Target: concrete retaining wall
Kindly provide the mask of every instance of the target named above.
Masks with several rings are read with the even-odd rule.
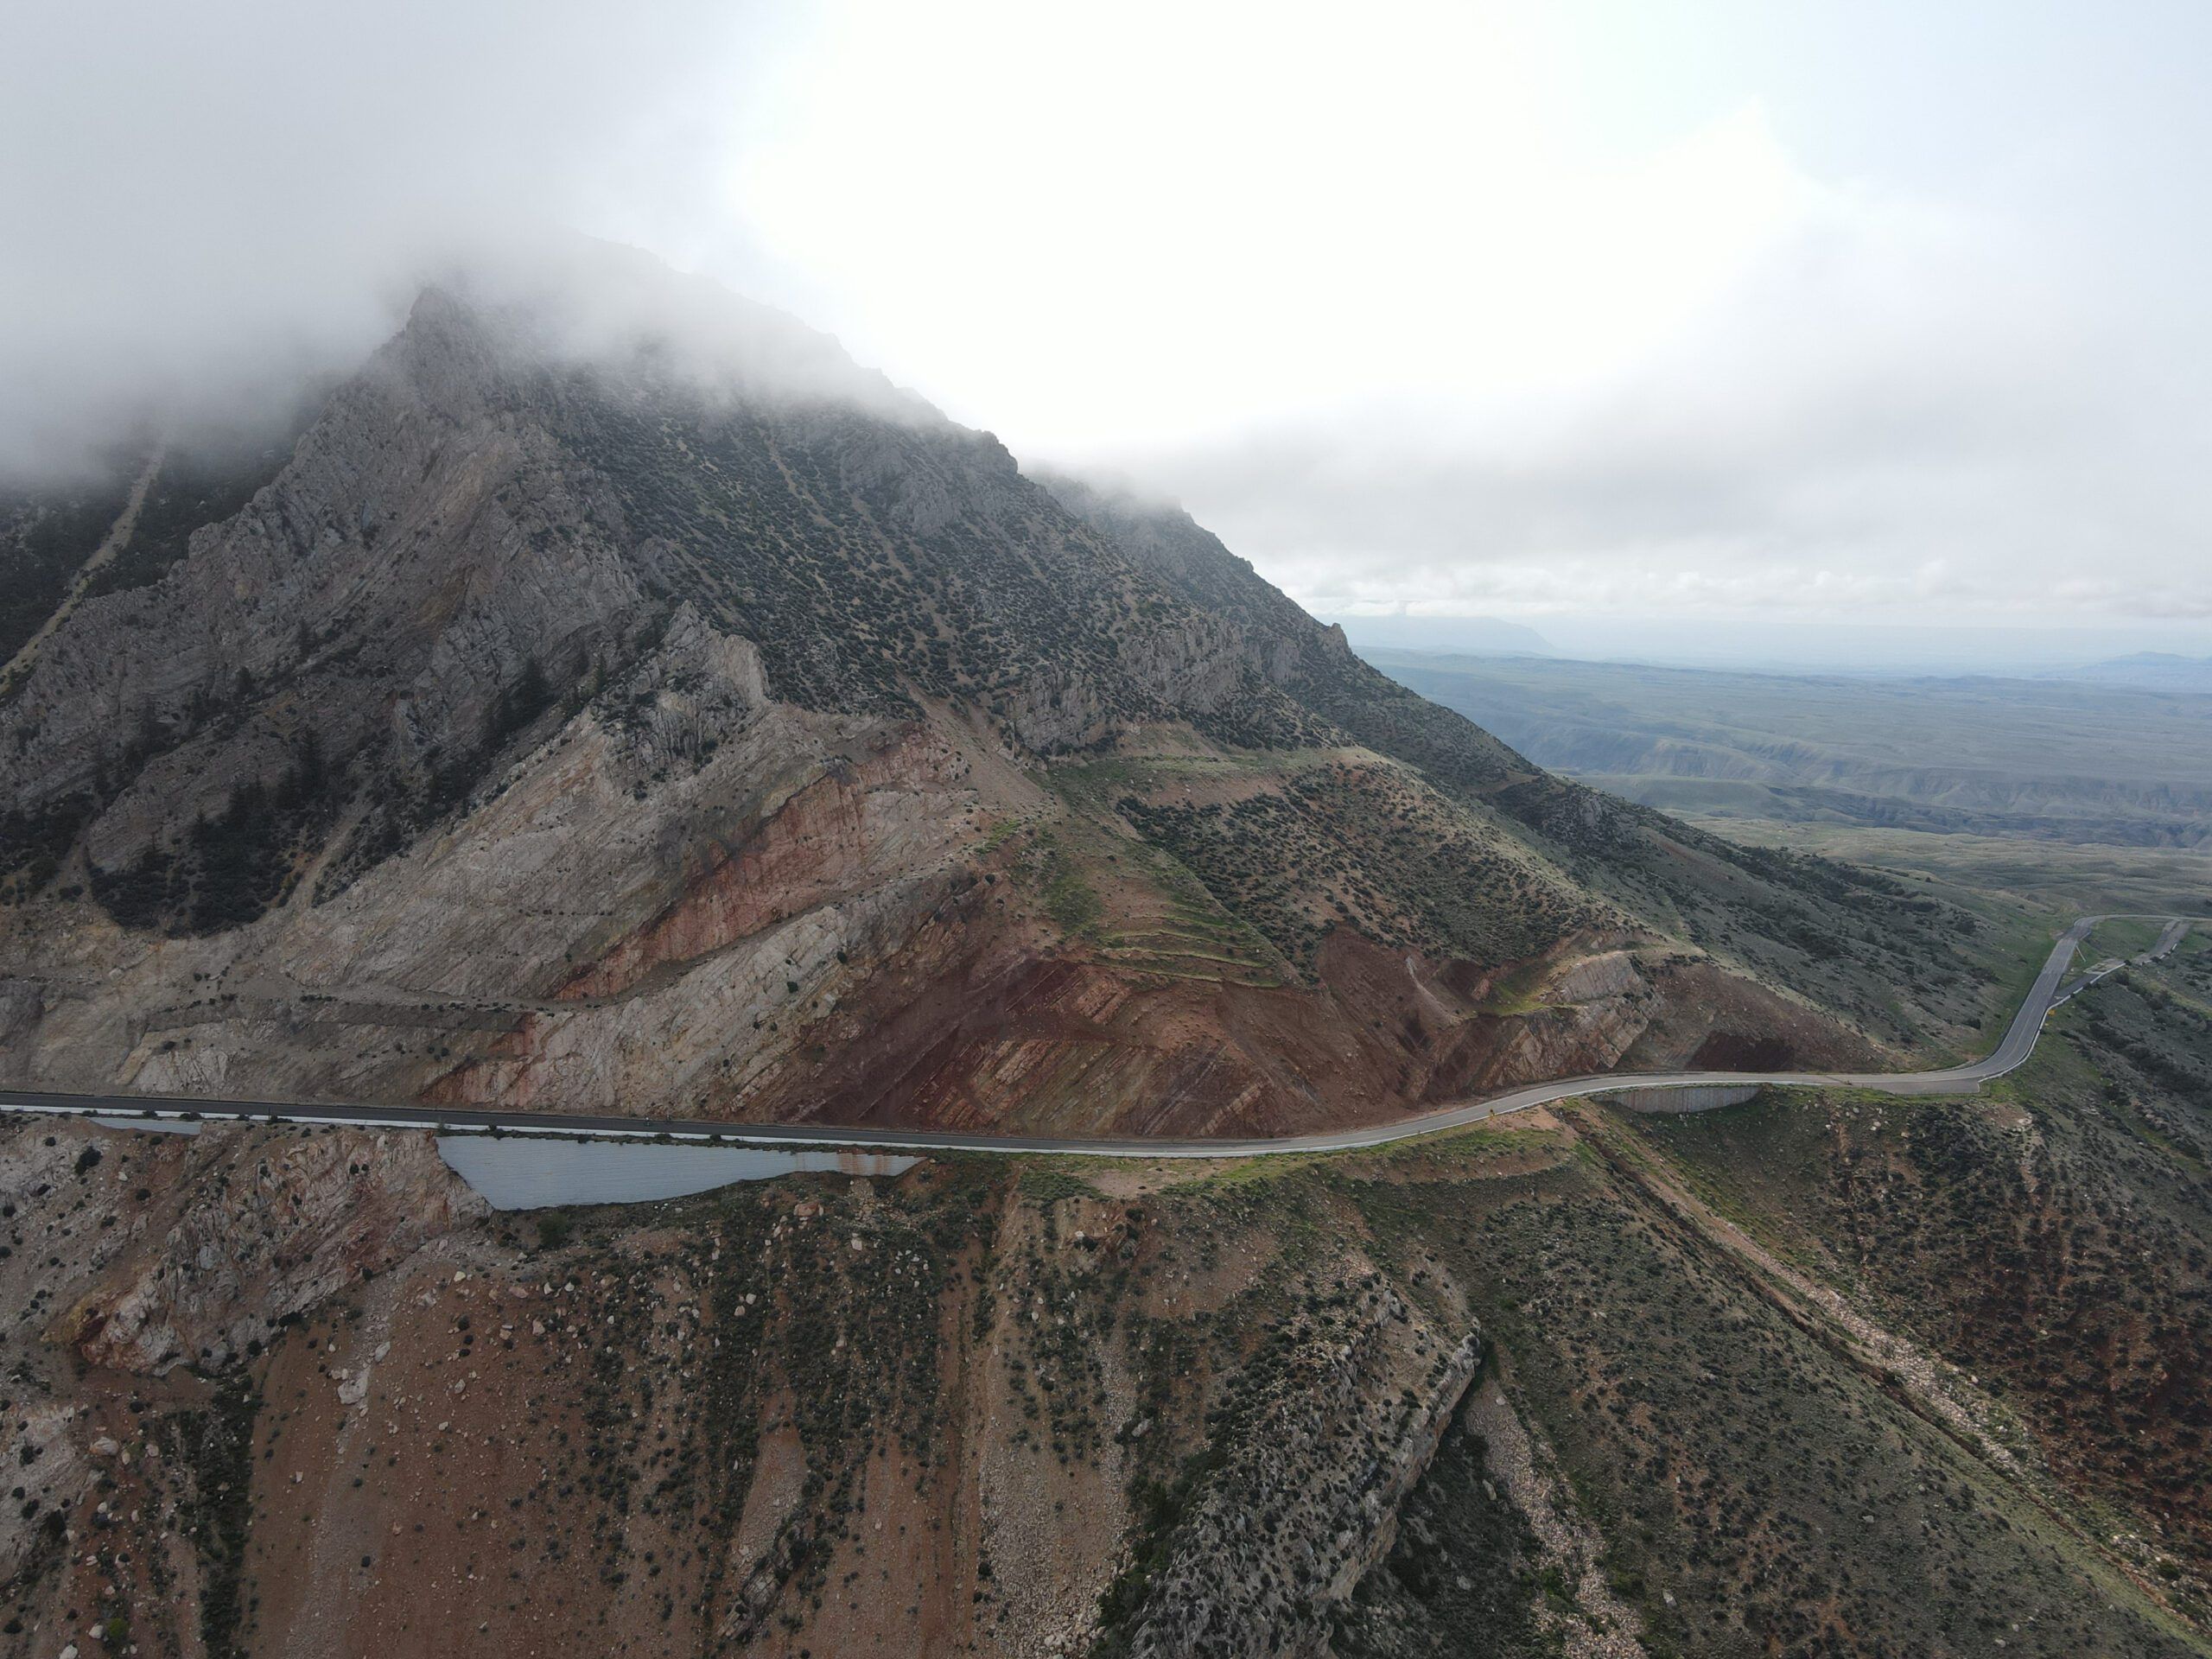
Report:
[[[1758,1092],[1758,1084],[1631,1089],[1605,1095],[1605,1099],[1634,1111],[1647,1113],[1679,1113],[1699,1112],[1740,1103],[1753,1098]]]

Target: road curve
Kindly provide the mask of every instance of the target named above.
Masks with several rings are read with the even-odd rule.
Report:
[[[1940,1071],[1864,1073],[1692,1071],[1605,1073],[1529,1084],[1382,1124],[1323,1133],[1254,1139],[1052,1137],[802,1124],[746,1124],[711,1120],[660,1120],[393,1105],[288,1103],[123,1094],[54,1093],[0,1089],[0,1110],[40,1114],[67,1113],[162,1119],[204,1118],[278,1120],[290,1122],[550,1135],[568,1137],[669,1138],[741,1145],[1136,1157],[1222,1158],[1370,1148],[1553,1103],[1618,1090],[1765,1084],[1802,1087],[1841,1086],[1905,1096],[1967,1094],[2022,1064],[2032,1051],[2079,944],[2104,915],[2077,919],[2061,937],[1995,1050],[1981,1060]],[[2170,926],[2155,955],[2171,950],[2188,926],[2187,918],[2156,917]]]
[[[2162,935],[2149,950],[2125,961],[2114,958],[2086,970],[2071,982],[2061,985],[2051,1006],[2059,1006],[2122,968],[2133,964],[2149,964],[2171,953],[2191,926],[2190,918],[2167,918]],[[2160,919],[2139,918],[2133,919]]]

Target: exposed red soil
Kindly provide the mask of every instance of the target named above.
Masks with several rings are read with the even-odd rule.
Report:
[[[1487,1087],[1605,1067],[1636,1030],[1611,1003],[1515,1019],[1483,1013],[1469,992],[1484,992],[1497,976],[1433,963],[1340,930],[1323,948],[1318,988],[1272,988],[1154,976],[1078,957],[1043,954],[1022,937],[995,937],[976,903],[943,923],[942,950],[886,966],[861,997],[806,1033],[823,1057],[818,1068],[793,1085],[747,1102],[783,1117],[962,1128],[1180,1135],[1284,1135],[1385,1119]]]

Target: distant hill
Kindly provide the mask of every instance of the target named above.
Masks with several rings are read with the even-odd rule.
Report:
[[[1499,619],[1479,616],[1360,615],[1319,613],[1317,620],[1342,627],[1355,651],[1394,650],[1484,655],[1554,655],[1554,648],[1536,629]]]
[[[2195,658],[2173,653],[2145,652],[2048,673],[2039,677],[2183,693],[2212,693],[2212,657]]]

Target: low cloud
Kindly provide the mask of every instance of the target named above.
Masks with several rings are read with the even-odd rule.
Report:
[[[1329,613],[1383,607],[1525,616],[1592,612],[1993,621],[2212,613],[2212,505],[2187,448],[2212,411],[2201,391],[2146,359],[2127,332],[2048,281],[2002,230],[1853,212],[1811,222],[1783,243],[1678,341],[1626,369],[1545,397],[1376,398],[1192,443],[1116,453],[1115,462],[1167,488],[1312,608]]]
[[[232,416],[283,397],[314,372],[350,366],[396,325],[425,279],[494,250],[526,248],[556,223],[645,230],[716,189],[712,173],[745,62],[731,9],[690,0],[656,0],[615,13],[574,0],[409,0],[345,9],[235,0],[181,7],[140,0],[87,0],[19,11],[0,66],[0,471],[53,470],[79,463],[97,442],[149,410]]]
[[[1991,54],[1989,27],[1910,28],[1877,9],[1834,34],[1731,29],[1709,8],[1639,9],[1653,51],[1623,54],[1608,5],[1380,0],[1350,24],[1335,8],[1139,0],[1114,11],[963,0],[919,9],[892,0],[648,0],[615,13],[582,0],[407,0],[338,10],[258,0],[91,0],[14,20],[0,91],[0,474],[64,470],[147,411],[234,416],[358,360],[397,324],[423,283],[467,267],[519,291],[557,274],[556,226],[636,245],[796,315],[1033,462],[1122,475],[1175,498],[1310,606],[1950,620],[2212,616],[2212,493],[2202,486],[2212,397],[2202,380],[2212,244],[2189,212],[2212,123],[2191,73],[2212,43],[2201,9],[2167,8],[2123,29],[2030,9],[2012,52]],[[820,335],[766,323],[735,357],[914,411],[880,376],[850,377]],[[620,281],[569,319],[575,340],[626,337],[643,315]]]

